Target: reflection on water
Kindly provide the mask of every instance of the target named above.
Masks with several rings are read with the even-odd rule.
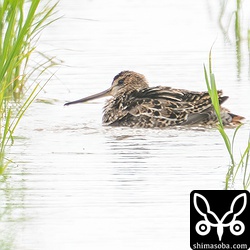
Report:
[[[138,71],[145,74],[152,85],[165,85],[200,90],[205,88],[202,63],[206,62],[209,49],[216,36],[218,37],[213,50],[214,69],[218,84],[230,98],[226,105],[234,112],[249,118],[249,84],[248,69],[243,65],[241,72],[241,79],[237,78],[236,57],[234,49],[223,42],[223,38],[218,35],[217,25],[207,10],[208,1],[112,1],[86,1],[74,0],[74,4],[65,0],[61,0],[59,6],[64,18],[48,28],[47,35],[43,37],[42,48],[64,60],[66,67],[62,67],[57,74],[58,79],[53,79],[39,98],[54,100],[48,103],[38,101],[33,104],[22,121],[18,131],[22,138],[16,140],[9,154],[14,161],[1,185],[0,196],[0,249],[27,250],[62,249],[137,249],[189,249],[189,193],[195,189],[221,189],[229,160],[218,132],[214,129],[138,129],[102,127],[101,122],[103,100],[70,107],[62,107],[65,101],[80,98],[107,88],[115,74],[122,70],[128,69]],[[248,118],[237,139],[235,149],[241,149],[248,139],[249,121]],[[217,7],[214,1],[209,1],[209,8]]]

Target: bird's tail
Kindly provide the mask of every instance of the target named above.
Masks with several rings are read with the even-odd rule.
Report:
[[[239,125],[243,122],[240,122],[245,119],[245,117],[231,113],[227,113],[232,117],[232,119],[231,123],[234,125]]]

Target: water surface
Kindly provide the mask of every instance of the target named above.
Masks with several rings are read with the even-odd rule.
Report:
[[[67,101],[77,99],[100,91],[109,87],[114,76],[122,70],[133,70],[145,74],[151,86],[165,85],[196,90],[205,90],[203,63],[207,62],[209,49],[216,38],[216,42],[213,48],[213,65],[218,85],[230,99],[224,104],[234,112],[246,117],[246,123],[239,133],[235,148],[240,154],[246,144],[249,131],[249,95],[250,91],[248,54],[246,41],[242,40],[240,63],[231,32],[230,36],[231,42],[226,40],[217,23],[219,8],[217,1],[165,1],[161,0],[153,1],[76,0],[72,1],[61,0],[58,9],[63,18],[45,30],[38,48],[64,61],[62,65],[39,98],[30,108],[23,119],[17,132],[20,137],[11,149],[9,156],[15,163],[10,165],[5,177],[5,181],[1,182],[0,225],[0,249],[26,250],[101,249],[189,249],[189,193],[195,189],[223,189],[225,176],[229,159],[222,141],[216,129],[195,128],[191,129],[139,129],[103,127],[101,122],[103,99],[84,104],[67,107],[62,106]],[[240,181],[236,185],[242,187]]]

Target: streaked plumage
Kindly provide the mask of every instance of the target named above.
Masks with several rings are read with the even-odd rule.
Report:
[[[124,126],[150,128],[155,127],[164,128],[162,127],[189,125],[212,125],[216,123],[217,119],[208,92],[198,92],[159,86],[155,87],[149,87],[146,78],[141,74],[131,71],[123,71],[115,76],[110,88],[100,93],[75,101],[64,104],[69,105],[84,102],[105,96],[111,95],[113,97],[108,100],[104,108],[103,120],[103,124],[114,126]],[[239,124],[243,117],[231,113],[226,109],[221,107],[221,114],[224,125],[232,125]],[[222,91],[218,91],[219,101],[221,105],[227,99],[227,96],[222,96]]]

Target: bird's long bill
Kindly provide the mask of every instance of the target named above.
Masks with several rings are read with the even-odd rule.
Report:
[[[111,89],[112,88],[110,88],[106,90],[96,94],[80,99],[75,101],[69,102],[64,104],[64,106],[68,106],[68,105],[80,103],[88,101],[99,98],[104,97],[110,95]]]

